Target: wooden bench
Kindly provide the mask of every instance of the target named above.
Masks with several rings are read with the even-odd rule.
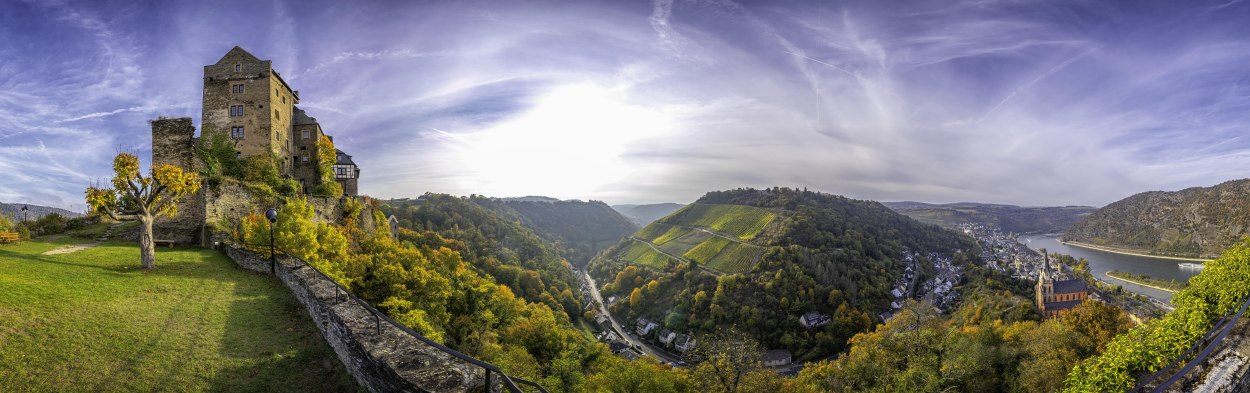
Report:
[[[158,246],[164,245],[171,248],[175,246],[175,242],[171,240],[153,240],[153,245]]]
[[[21,241],[21,238],[19,234],[15,232],[0,232],[0,244],[6,244],[17,243]]]

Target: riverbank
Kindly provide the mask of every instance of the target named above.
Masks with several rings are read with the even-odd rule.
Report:
[[[1140,281],[1118,277],[1112,276],[1110,271],[1105,273],[1107,277],[1141,286],[1155,289],[1165,291],[1173,294],[1179,291],[1172,289],[1166,288]]]
[[[1139,276],[1126,272],[1113,270],[1105,273],[1107,276],[1139,285],[1149,286],[1174,293],[1178,292],[1187,288],[1188,284],[1174,281],[1164,280],[1148,276]]]
[[[1191,258],[1148,254],[1101,246],[1094,245],[1080,242],[1066,241],[1056,238],[1059,243],[1066,245],[1106,252],[1127,255],[1152,258],[1197,262],[1207,262],[1214,259]]]

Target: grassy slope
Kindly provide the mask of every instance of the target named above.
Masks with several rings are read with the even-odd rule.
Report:
[[[112,243],[69,254],[43,256],[39,254],[73,240],[34,242],[0,247],[0,383],[6,391],[340,391],[360,391],[288,290],[272,278],[242,270],[217,252],[193,249],[157,250],[158,268],[153,272],[138,271],[138,249],[130,244]]]

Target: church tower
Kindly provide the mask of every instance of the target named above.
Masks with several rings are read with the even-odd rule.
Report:
[[[215,64],[204,66],[201,136],[211,138],[215,135],[222,134],[226,135],[241,158],[259,155],[276,155],[282,174],[291,175],[294,158],[292,146],[294,107],[298,102],[298,92],[293,90],[272,67],[272,61],[257,58],[237,45]]]
[[[1054,281],[1049,272],[1049,257],[1043,250],[1044,259],[1044,263],[1039,274],[1039,278],[1035,287],[1036,293],[1036,303],[1039,310],[1045,311],[1045,303],[1054,292]]]

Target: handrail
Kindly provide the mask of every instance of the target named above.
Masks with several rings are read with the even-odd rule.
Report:
[[[282,254],[294,260],[298,261],[335,286],[336,302],[340,290],[350,299],[370,312],[378,322],[378,330],[380,334],[380,321],[384,321],[426,344],[461,360],[482,368],[486,371],[486,392],[492,391],[491,372],[497,373],[502,381],[503,385],[512,393],[525,393],[515,384],[518,383],[535,388],[542,393],[549,393],[545,388],[534,382],[517,377],[512,377],[503,372],[500,368],[462,353],[430,339],[389,317],[353,294],[345,287],[306,261],[292,255],[280,247],[276,247]],[[271,245],[252,245],[244,244],[244,246],[268,247]]]
[[[1181,379],[1200,363],[1208,358],[1218,344],[1228,335],[1232,328],[1250,306],[1250,294],[1242,298],[1240,308],[1235,308],[1227,314],[1185,352],[1169,365],[1134,387],[1133,391],[1142,391],[1146,385],[1162,376],[1195,350],[1206,345],[1192,360],[1169,378],[1151,391],[1153,393],[1163,392]]]

